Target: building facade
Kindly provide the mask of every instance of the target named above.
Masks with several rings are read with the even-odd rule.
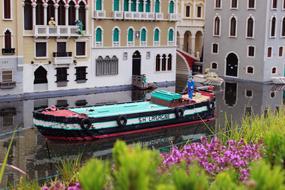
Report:
[[[205,52],[204,56],[205,66],[216,72],[221,76],[237,79],[247,80],[261,82],[266,82],[270,81],[272,77],[279,76],[284,76],[284,55],[285,33],[285,0],[266,0],[261,3],[256,0],[207,0],[206,12],[205,35]]]
[[[178,8],[180,16],[181,19],[177,23],[177,46],[179,49],[184,51],[190,54],[195,57],[200,58],[202,54],[203,44],[204,33],[205,17],[205,11],[204,13],[205,5],[205,0],[182,0],[178,2]]]

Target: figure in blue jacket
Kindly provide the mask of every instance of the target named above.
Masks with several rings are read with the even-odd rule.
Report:
[[[194,92],[194,88],[195,84],[193,79],[192,76],[192,72],[189,76],[187,83],[188,89],[188,95],[189,99],[192,99],[193,97]]]

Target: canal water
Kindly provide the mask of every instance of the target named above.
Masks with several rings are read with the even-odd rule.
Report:
[[[111,154],[113,145],[117,139],[108,139],[82,143],[72,143],[48,141],[39,134],[37,129],[33,128],[32,113],[34,110],[52,105],[63,106],[73,106],[92,105],[106,103],[113,103],[126,102],[149,99],[150,97],[150,92],[144,91],[123,91],[117,92],[53,98],[18,101],[0,103],[0,162],[4,159],[13,131],[17,130],[8,159],[8,164],[14,165],[25,171],[30,179],[34,179],[39,181],[43,181],[48,178],[56,175],[57,166],[61,160],[77,158],[80,154],[83,160],[93,157],[108,158]],[[205,125],[200,125],[163,130],[150,133],[120,137],[120,139],[125,141],[129,144],[138,143],[145,147],[153,148],[162,151],[167,151],[172,145],[181,145],[190,141],[194,141],[205,135],[210,135],[215,131],[218,126],[223,127],[225,122],[225,118],[234,123],[239,123],[244,115],[253,115],[260,114],[269,110],[275,110],[282,106],[284,93],[282,88],[274,85],[264,85],[256,83],[242,82],[232,82],[228,81],[221,88],[216,90],[216,121]],[[7,167],[3,182],[0,186],[0,188],[6,187],[10,183],[16,183],[19,179],[21,174]],[[181,92],[184,88],[187,81],[187,76],[178,76],[177,80],[178,82],[176,87],[168,87],[167,90]]]

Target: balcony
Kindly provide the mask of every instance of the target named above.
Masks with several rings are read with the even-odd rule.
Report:
[[[133,19],[133,12],[124,12],[124,19],[129,20]]]
[[[174,41],[169,41],[168,44],[168,46],[176,46],[176,45]]]
[[[179,18],[178,14],[172,13],[171,12],[168,16],[168,19],[171,21],[178,21],[179,19]]]
[[[134,46],[134,42],[132,41],[130,41],[127,43],[128,47],[133,47]]]
[[[3,81],[5,82],[0,82],[0,89],[11,89],[15,87],[16,87],[16,82],[14,81],[8,81],[10,82],[6,81],[7,82]]]
[[[147,20],[154,20],[155,18],[155,13],[147,13]]]
[[[158,20],[163,20],[163,13],[155,13],[155,19]]]
[[[147,42],[145,41],[141,41],[140,44],[140,46],[145,47],[147,46]]]
[[[68,65],[72,63],[73,63],[73,61],[72,52],[54,52],[53,54],[53,58],[54,64],[59,65]]]
[[[73,37],[71,36],[77,37],[81,36],[81,35],[77,26],[50,26],[36,25],[34,31],[34,36],[39,37]]]
[[[139,12],[133,12],[133,19],[138,20],[142,19],[141,18],[141,13]]]
[[[15,48],[3,48],[2,51],[2,55],[14,55],[15,53]]]
[[[105,11],[100,10],[96,10],[95,12],[94,10],[94,18],[97,19],[102,19],[106,18],[106,14]]]
[[[103,47],[103,43],[101,42],[95,42],[95,47],[99,48]]]
[[[113,11],[113,19],[123,19],[124,17],[124,16],[123,12],[119,11]]]
[[[160,46],[160,42],[158,41],[154,41],[154,46],[156,47]]]

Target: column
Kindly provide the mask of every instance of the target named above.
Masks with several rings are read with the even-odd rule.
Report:
[[[34,2],[32,3],[33,13],[33,17],[32,22],[33,20],[33,26],[37,25],[36,24],[36,3]]]
[[[179,40],[179,47],[177,48],[181,48],[179,49],[184,50],[184,36],[180,36],[178,40]]]
[[[48,4],[46,3],[43,4],[44,10],[44,25],[47,25],[47,8]]]
[[[193,36],[191,38],[191,46],[190,53],[195,56],[196,52],[195,51],[195,42],[196,38],[197,37]],[[192,35],[193,35],[193,34],[192,33]],[[194,33],[194,35],[195,35],[195,34]]]
[[[65,25],[68,26],[69,18],[69,5],[67,4],[65,4]]]
[[[129,5],[128,11],[131,12],[131,10],[132,0],[130,0],[128,1]]]
[[[86,16],[84,17],[86,17],[85,30],[85,34],[88,35],[89,33],[87,32],[89,32],[88,28],[89,24],[88,26],[89,22],[89,18],[88,14],[89,10],[88,12],[89,8],[89,7],[86,3],[85,8],[85,12]]]
[[[136,0],[136,12],[139,12],[139,8],[140,0]]]
[[[124,11],[124,0],[121,0],[121,7],[119,9],[120,11]]]
[[[54,5],[55,9],[55,16],[54,21],[55,19],[57,26],[58,24],[58,9],[59,5],[57,3]]]
[[[147,13],[146,12],[146,8],[147,0],[143,0],[143,12]]]
[[[193,6],[193,17],[191,18],[196,18],[196,1],[194,1]]]
[[[76,13],[76,17],[75,15],[76,18],[75,19],[76,21],[79,20],[79,5],[77,4],[75,5]]]

